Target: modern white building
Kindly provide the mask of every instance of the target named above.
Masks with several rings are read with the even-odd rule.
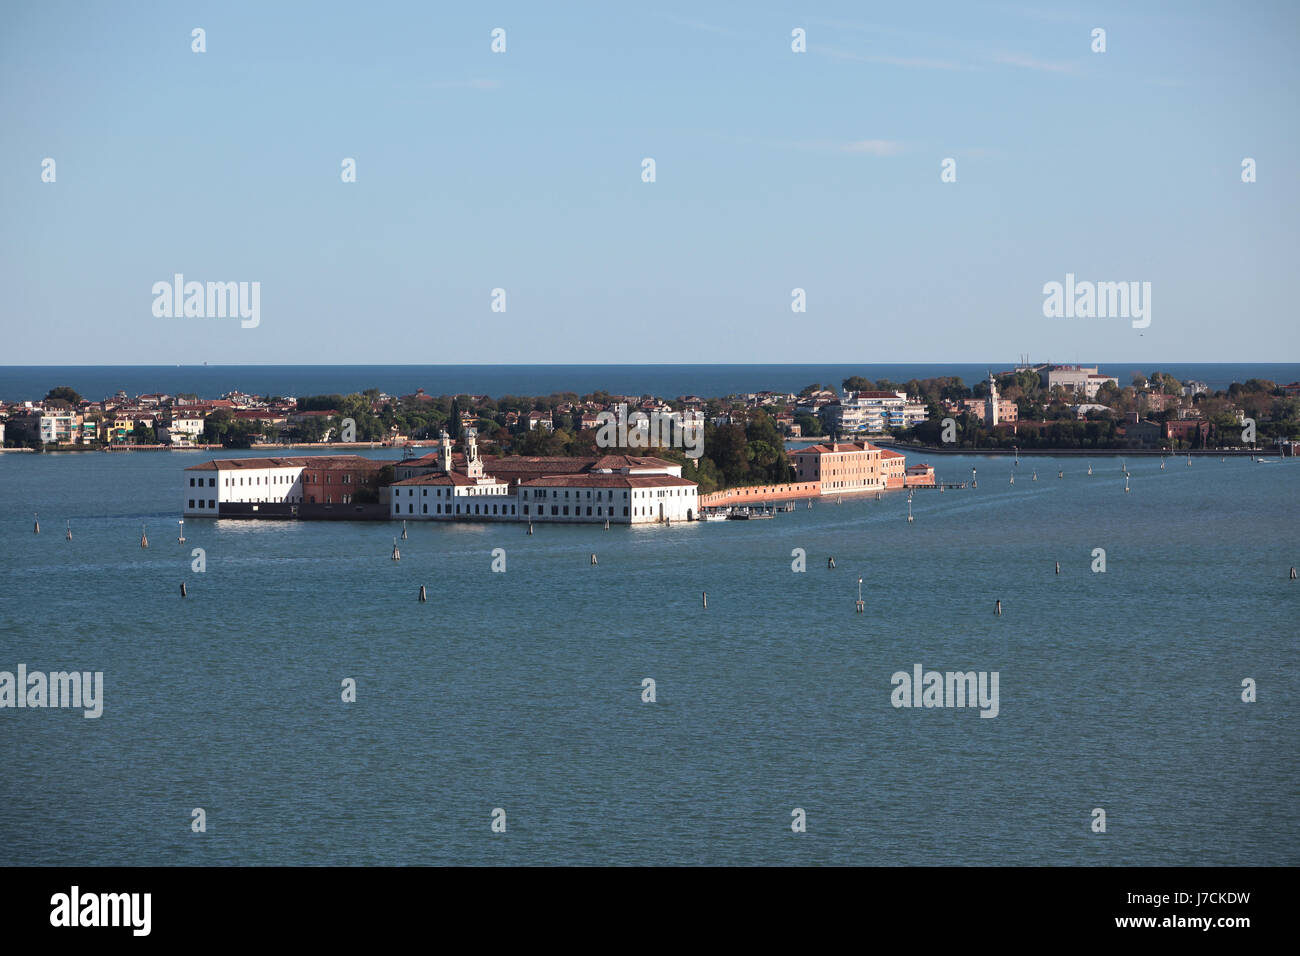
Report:
[[[909,401],[905,391],[861,391],[847,393],[839,403],[826,405],[819,412],[825,424],[830,430],[843,434],[882,432],[889,428],[900,428],[927,420],[927,411],[923,404]]]

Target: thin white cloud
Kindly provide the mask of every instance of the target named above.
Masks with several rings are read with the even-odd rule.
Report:
[[[499,79],[481,79],[458,80],[442,81],[431,84],[433,89],[460,89],[493,90],[502,88],[504,84]]]
[[[878,139],[870,139],[857,141],[845,144],[839,147],[840,151],[845,152],[871,155],[876,156],[889,156],[896,155],[901,152],[903,148],[901,142]]]
[[[924,57],[910,57],[867,54],[858,54],[836,48],[810,43],[809,49],[813,52],[835,59],[856,62],[875,63],[913,69],[925,69],[951,71],[957,71],[968,69],[955,61]]]
[[[739,36],[736,32],[727,28],[700,21],[682,18],[676,16],[668,15],[666,19],[680,26],[701,32],[705,32],[723,36],[732,37]]]
[[[1023,54],[1009,53],[992,56],[993,61],[1000,64],[1045,72],[1051,72],[1065,74],[1076,74],[1080,71],[1075,64],[1061,61],[1044,61]]]

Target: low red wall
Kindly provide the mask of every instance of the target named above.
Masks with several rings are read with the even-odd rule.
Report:
[[[753,504],[819,496],[821,492],[821,484],[817,481],[784,484],[740,487],[699,496],[700,507],[715,507]]]

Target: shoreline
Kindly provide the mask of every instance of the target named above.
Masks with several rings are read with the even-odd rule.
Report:
[[[941,455],[1045,457],[1163,457],[1184,458],[1189,455],[1193,457],[1251,457],[1263,455],[1281,456],[1276,445],[1253,449],[1211,449],[1175,450],[1146,448],[1112,449],[1108,448],[1092,449],[1063,448],[1055,449],[950,448],[909,444],[885,439],[878,439],[871,443],[905,452]]]

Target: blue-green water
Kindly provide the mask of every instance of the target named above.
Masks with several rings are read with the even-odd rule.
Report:
[[[1295,541],[1300,462],[1130,461],[1132,493],[1124,494],[1118,459],[1048,461],[1023,461],[1012,486],[1010,459],[942,458],[940,475],[958,481],[979,465],[978,490],[916,493],[910,526],[905,495],[816,505],[771,520],[640,528],[479,526],[414,524],[393,563],[391,524],[187,522],[185,546],[176,543],[182,469],[208,454],[0,455],[0,670],[103,670],[105,705],[98,721],[69,710],[0,709],[0,864],[476,863],[895,864],[1294,864],[1300,861],[1296,632],[1300,585],[1286,575],[1300,560]],[[929,669],[999,671],[1000,716],[981,720],[976,709],[894,709],[890,676],[919,662]],[[868,614],[854,614],[857,576],[864,576]],[[1093,807],[1107,810],[1107,833],[1089,831]],[[356,678],[358,702],[341,703],[340,682]],[[794,807],[807,810],[808,833],[790,832]],[[1241,702],[1242,679],[1258,681],[1258,703]],[[807,550],[807,573],[791,572],[792,548]],[[657,703],[641,703],[642,678],[657,681]],[[191,548],[206,549],[207,572],[191,572]],[[193,808],[207,811],[207,833],[190,832]],[[491,832],[491,812],[506,809],[507,833]],[[492,549],[506,549],[507,572],[492,573]],[[1091,572],[1093,548],[1106,549],[1107,572]]]

